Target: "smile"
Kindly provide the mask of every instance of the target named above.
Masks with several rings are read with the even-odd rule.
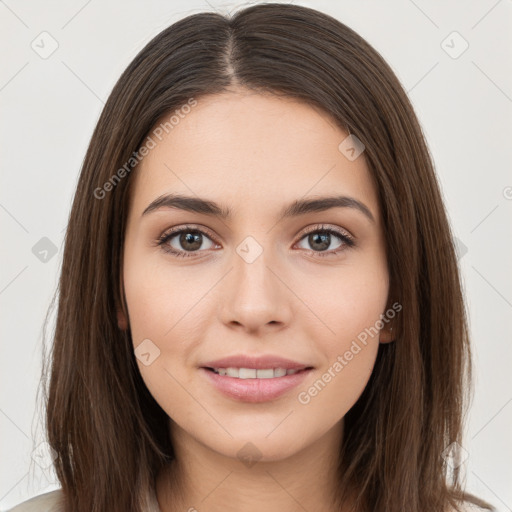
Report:
[[[231,367],[227,368],[207,368],[210,370],[222,376],[225,376],[242,379],[262,379],[279,378],[288,375],[292,375],[302,370],[295,369],[275,368],[262,369],[250,368],[238,368]]]

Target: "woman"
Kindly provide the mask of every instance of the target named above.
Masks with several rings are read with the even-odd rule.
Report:
[[[463,491],[458,456],[462,443],[463,406],[471,375],[470,346],[453,240],[431,160],[417,118],[399,81],[378,53],[349,27],[311,8],[263,3],[243,10],[230,19],[211,12],[189,16],[160,33],[140,52],[118,81],[95,129],[80,176],[67,231],[47,400],[47,440],[57,456],[54,463],[62,489],[26,502],[12,510],[113,511],[241,510],[429,511],[467,510],[469,502],[491,510],[490,506]]]

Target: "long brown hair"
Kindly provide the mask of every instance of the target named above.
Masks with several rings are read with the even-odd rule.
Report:
[[[406,94],[388,64],[365,40],[338,20],[310,8],[284,4],[258,4],[227,17],[212,12],[190,15],[162,31],[134,58],[113,89],[96,126],[82,166],[67,229],[59,288],[57,320],[50,360],[50,377],[44,362],[47,440],[57,456],[54,466],[65,497],[66,512],[140,512],[146,505],[144,500],[160,470],[174,458],[166,414],[151,396],[138,371],[129,330],[118,329],[116,308],[125,306],[121,280],[124,233],[129,204],[131,178],[137,167],[139,152],[158,120],[200,96],[221,93],[234,84],[256,91],[299,99],[328,113],[339,126],[358,137],[365,147],[364,153],[378,192],[386,240],[390,282],[390,299],[398,301],[403,307],[394,324],[395,342],[380,345],[374,371],[362,396],[345,417],[344,439],[340,448],[340,490],[347,485],[358,490],[357,510],[380,512],[444,512],[466,498],[491,510],[491,506],[462,491],[460,467],[451,468],[444,455],[453,442],[462,445],[463,420],[471,383],[471,357],[466,315],[453,239],[424,135]]]

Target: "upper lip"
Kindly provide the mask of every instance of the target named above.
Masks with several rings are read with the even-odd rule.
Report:
[[[312,368],[312,366],[288,359],[272,355],[268,355],[258,356],[258,357],[240,354],[242,355],[235,355],[204,363],[200,366],[207,368],[243,368],[266,369],[272,369],[281,368],[289,370],[294,369],[300,370],[307,368]]]

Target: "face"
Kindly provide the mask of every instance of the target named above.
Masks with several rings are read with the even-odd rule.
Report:
[[[133,187],[124,248],[123,273],[127,312],[119,312],[119,327],[130,326],[138,366],[149,391],[171,419],[171,431],[195,441],[221,455],[235,458],[248,442],[263,460],[279,460],[303,450],[342,425],[342,418],[362,394],[372,371],[380,342],[388,341],[386,327],[379,321],[386,312],[389,283],[385,247],[376,192],[363,153],[354,160],[338,148],[347,135],[329,116],[301,102],[239,90],[202,98],[172,125],[145,157],[131,178]],[[301,202],[343,196],[351,199],[312,208],[292,208]],[[185,196],[197,202],[171,202],[163,196]],[[205,367],[233,368],[217,374]],[[236,360],[217,362],[232,356]]]

